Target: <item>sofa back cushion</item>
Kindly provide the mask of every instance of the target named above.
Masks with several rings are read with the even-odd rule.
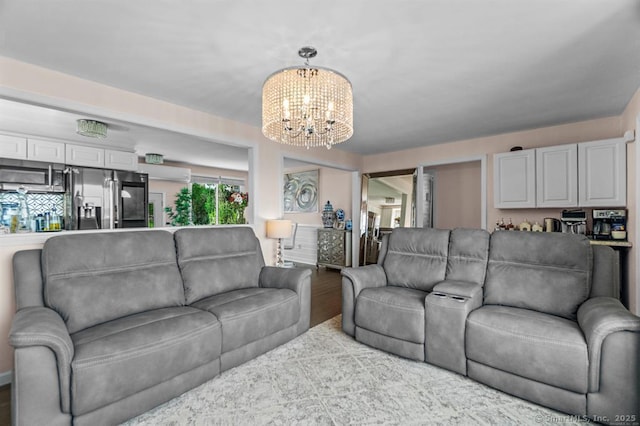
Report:
[[[451,231],[447,264],[446,279],[453,281],[462,281],[474,283],[483,287],[486,273],[489,251],[489,245],[490,235],[487,231],[480,229],[469,229],[457,228]]]
[[[576,318],[578,308],[589,296],[591,288],[592,253],[588,239],[580,235],[553,233],[514,232],[495,232],[491,235],[489,261],[484,296],[484,304],[504,305],[533,310],[572,319]]]
[[[42,263],[44,282],[44,303],[58,312],[64,320],[70,333],[118,318],[152,309],[184,305],[183,285],[176,260],[174,241],[171,233],[164,231],[138,231],[134,232],[120,232],[62,235],[51,238],[45,242],[42,253]]]
[[[179,265],[183,277],[186,302],[190,304],[206,297],[237,289],[254,287],[258,287],[260,270],[265,265],[259,241],[250,227],[223,227],[197,229],[193,228],[182,229],[175,232],[175,238]]]
[[[388,238],[387,248],[383,263],[383,267],[387,276],[387,285],[419,289],[425,291],[430,291],[439,282],[444,281],[447,265],[447,257],[450,231],[430,228],[395,228]]]

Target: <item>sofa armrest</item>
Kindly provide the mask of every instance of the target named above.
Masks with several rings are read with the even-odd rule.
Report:
[[[261,270],[259,278],[259,286],[266,288],[285,288],[290,289],[299,293],[301,286],[310,285],[311,273],[311,269],[301,268],[282,268],[271,266],[264,266]],[[304,284],[308,282],[310,284]]]
[[[357,297],[364,288],[379,287],[387,286],[387,278],[384,270],[379,264],[374,264],[353,268],[345,268],[341,270],[342,278],[342,327],[344,332],[355,337],[355,308]]]
[[[63,412],[70,412],[70,388],[71,362],[74,356],[74,346],[65,324],[61,317],[51,309],[43,307],[29,307],[17,311],[12,324],[9,338],[9,342],[17,351],[21,348],[39,346],[47,347],[54,352],[57,361],[61,400],[61,408]]]
[[[300,305],[300,317],[297,326],[297,336],[309,329],[311,312],[311,270],[306,268],[282,268],[270,266],[264,266],[261,270],[259,278],[259,286],[265,288],[273,288],[290,289],[297,293]]]
[[[587,343],[590,363],[589,368],[589,391],[594,392],[599,391],[602,349],[604,340],[610,335],[617,332],[624,331],[635,332],[640,333],[640,318],[632,314],[623,306],[619,300],[609,297],[596,297],[588,300],[579,307],[578,312],[578,323],[585,336]]]

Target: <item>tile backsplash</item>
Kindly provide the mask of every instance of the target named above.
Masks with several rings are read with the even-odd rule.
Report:
[[[64,196],[63,194],[52,194],[28,193],[25,196],[30,215],[34,216],[39,214],[43,214],[48,211],[50,211],[55,207],[56,211],[59,215],[63,214]],[[20,195],[16,193],[0,193],[0,204],[17,204],[19,207],[20,201]]]

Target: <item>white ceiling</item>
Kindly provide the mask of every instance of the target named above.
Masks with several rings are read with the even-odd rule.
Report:
[[[265,78],[277,69],[303,63],[296,53],[302,45],[315,46],[320,54],[310,63],[336,69],[351,79],[354,95],[354,137],[338,148],[364,154],[376,153],[620,114],[640,84],[640,1],[636,0],[430,0],[325,0],[321,2],[306,0],[251,1],[247,0],[188,1],[56,0],[0,0],[0,55],[41,66],[260,127],[261,123],[261,87]],[[156,133],[152,139],[129,142],[156,152],[161,139]],[[202,159],[202,145],[195,144],[195,149],[183,147]]]

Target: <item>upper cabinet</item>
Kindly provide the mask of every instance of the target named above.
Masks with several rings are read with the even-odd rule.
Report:
[[[578,166],[577,145],[573,144],[536,149],[536,207],[574,207],[578,206]]]
[[[626,206],[626,142],[619,138],[504,153],[494,154],[494,207],[500,209],[519,208],[622,207]]]
[[[138,158],[136,154],[128,152],[117,151],[105,149],[104,158],[104,164],[105,168],[123,170],[136,171],[138,167]]]
[[[586,207],[626,207],[626,142],[622,139],[609,139],[600,141],[587,142],[578,144],[579,184],[579,205]]]
[[[90,147],[77,145],[66,144],[66,163],[70,165],[84,166],[89,167],[103,168],[105,164],[104,157],[105,150],[101,148]]]
[[[4,158],[19,159],[27,159],[27,139],[23,137],[19,137],[6,135],[0,135],[0,157]]]
[[[57,142],[34,139],[29,138],[27,142],[27,158],[31,160],[48,162],[61,163],[65,163],[65,144],[61,142]]]
[[[536,206],[535,157],[535,149],[524,150],[497,154],[494,155],[494,203],[496,208],[504,209],[515,208],[531,208]]]

